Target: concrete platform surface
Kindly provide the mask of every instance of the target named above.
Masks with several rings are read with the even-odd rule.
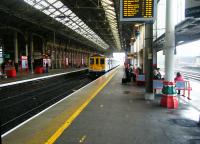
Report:
[[[4,135],[3,136],[2,140],[3,144],[44,144],[44,143],[48,144],[53,143],[51,139],[52,135],[58,131],[61,126],[65,123],[70,126],[72,119],[76,118],[74,114],[78,113],[77,114],[81,112],[84,108],[96,94],[101,88],[107,84],[116,71],[115,69],[107,74],[96,80],[90,83],[84,87],[76,91],[62,100],[58,102],[52,106],[38,114],[37,115],[37,116],[32,118],[27,121],[22,125],[14,130]],[[66,120],[70,119],[70,121]]]
[[[198,124],[198,112],[194,109],[187,103],[181,99],[180,100],[179,109],[175,110],[172,110],[164,108],[159,105],[159,98],[153,101],[148,101],[144,100],[145,90],[132,84],[122,85],[121,80],[124,71],[120,70],[113,78],[106,86],[92,101],[84,110],[74,121],[62,134],[55,142],[57,144],[76,144],[80,143],[85,144],[200,144],[200,128]]]

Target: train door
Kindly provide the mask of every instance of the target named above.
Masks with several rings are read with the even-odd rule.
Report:
[[[99,58],[97,56],[95,59],[95,63],[96,67],[95,68],[96,70],[100,70],[99,63]]]

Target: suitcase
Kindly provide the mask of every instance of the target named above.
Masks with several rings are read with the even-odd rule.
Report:
[[[122,84],[123,84],[127,83],[127,79],[126,78],[122,78]]]

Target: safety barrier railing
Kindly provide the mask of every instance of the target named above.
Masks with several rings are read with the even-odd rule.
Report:
[[[188,99],[190,99],[190,92],[192,89],[191,85],[190,87],[190,82],[188,81],[177,81],[176,84],[176,90],[183,90],[183,96],[185,96],[185,91],[188,91]]]

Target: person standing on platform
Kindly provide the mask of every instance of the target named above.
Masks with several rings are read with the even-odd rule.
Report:
[[[46,64],[46,73],[48,73],[48,66],[49,66],[47,61]]]
[[[5,63],[4,61],[1,65],[2,73],[3,74],[5,74]]]

